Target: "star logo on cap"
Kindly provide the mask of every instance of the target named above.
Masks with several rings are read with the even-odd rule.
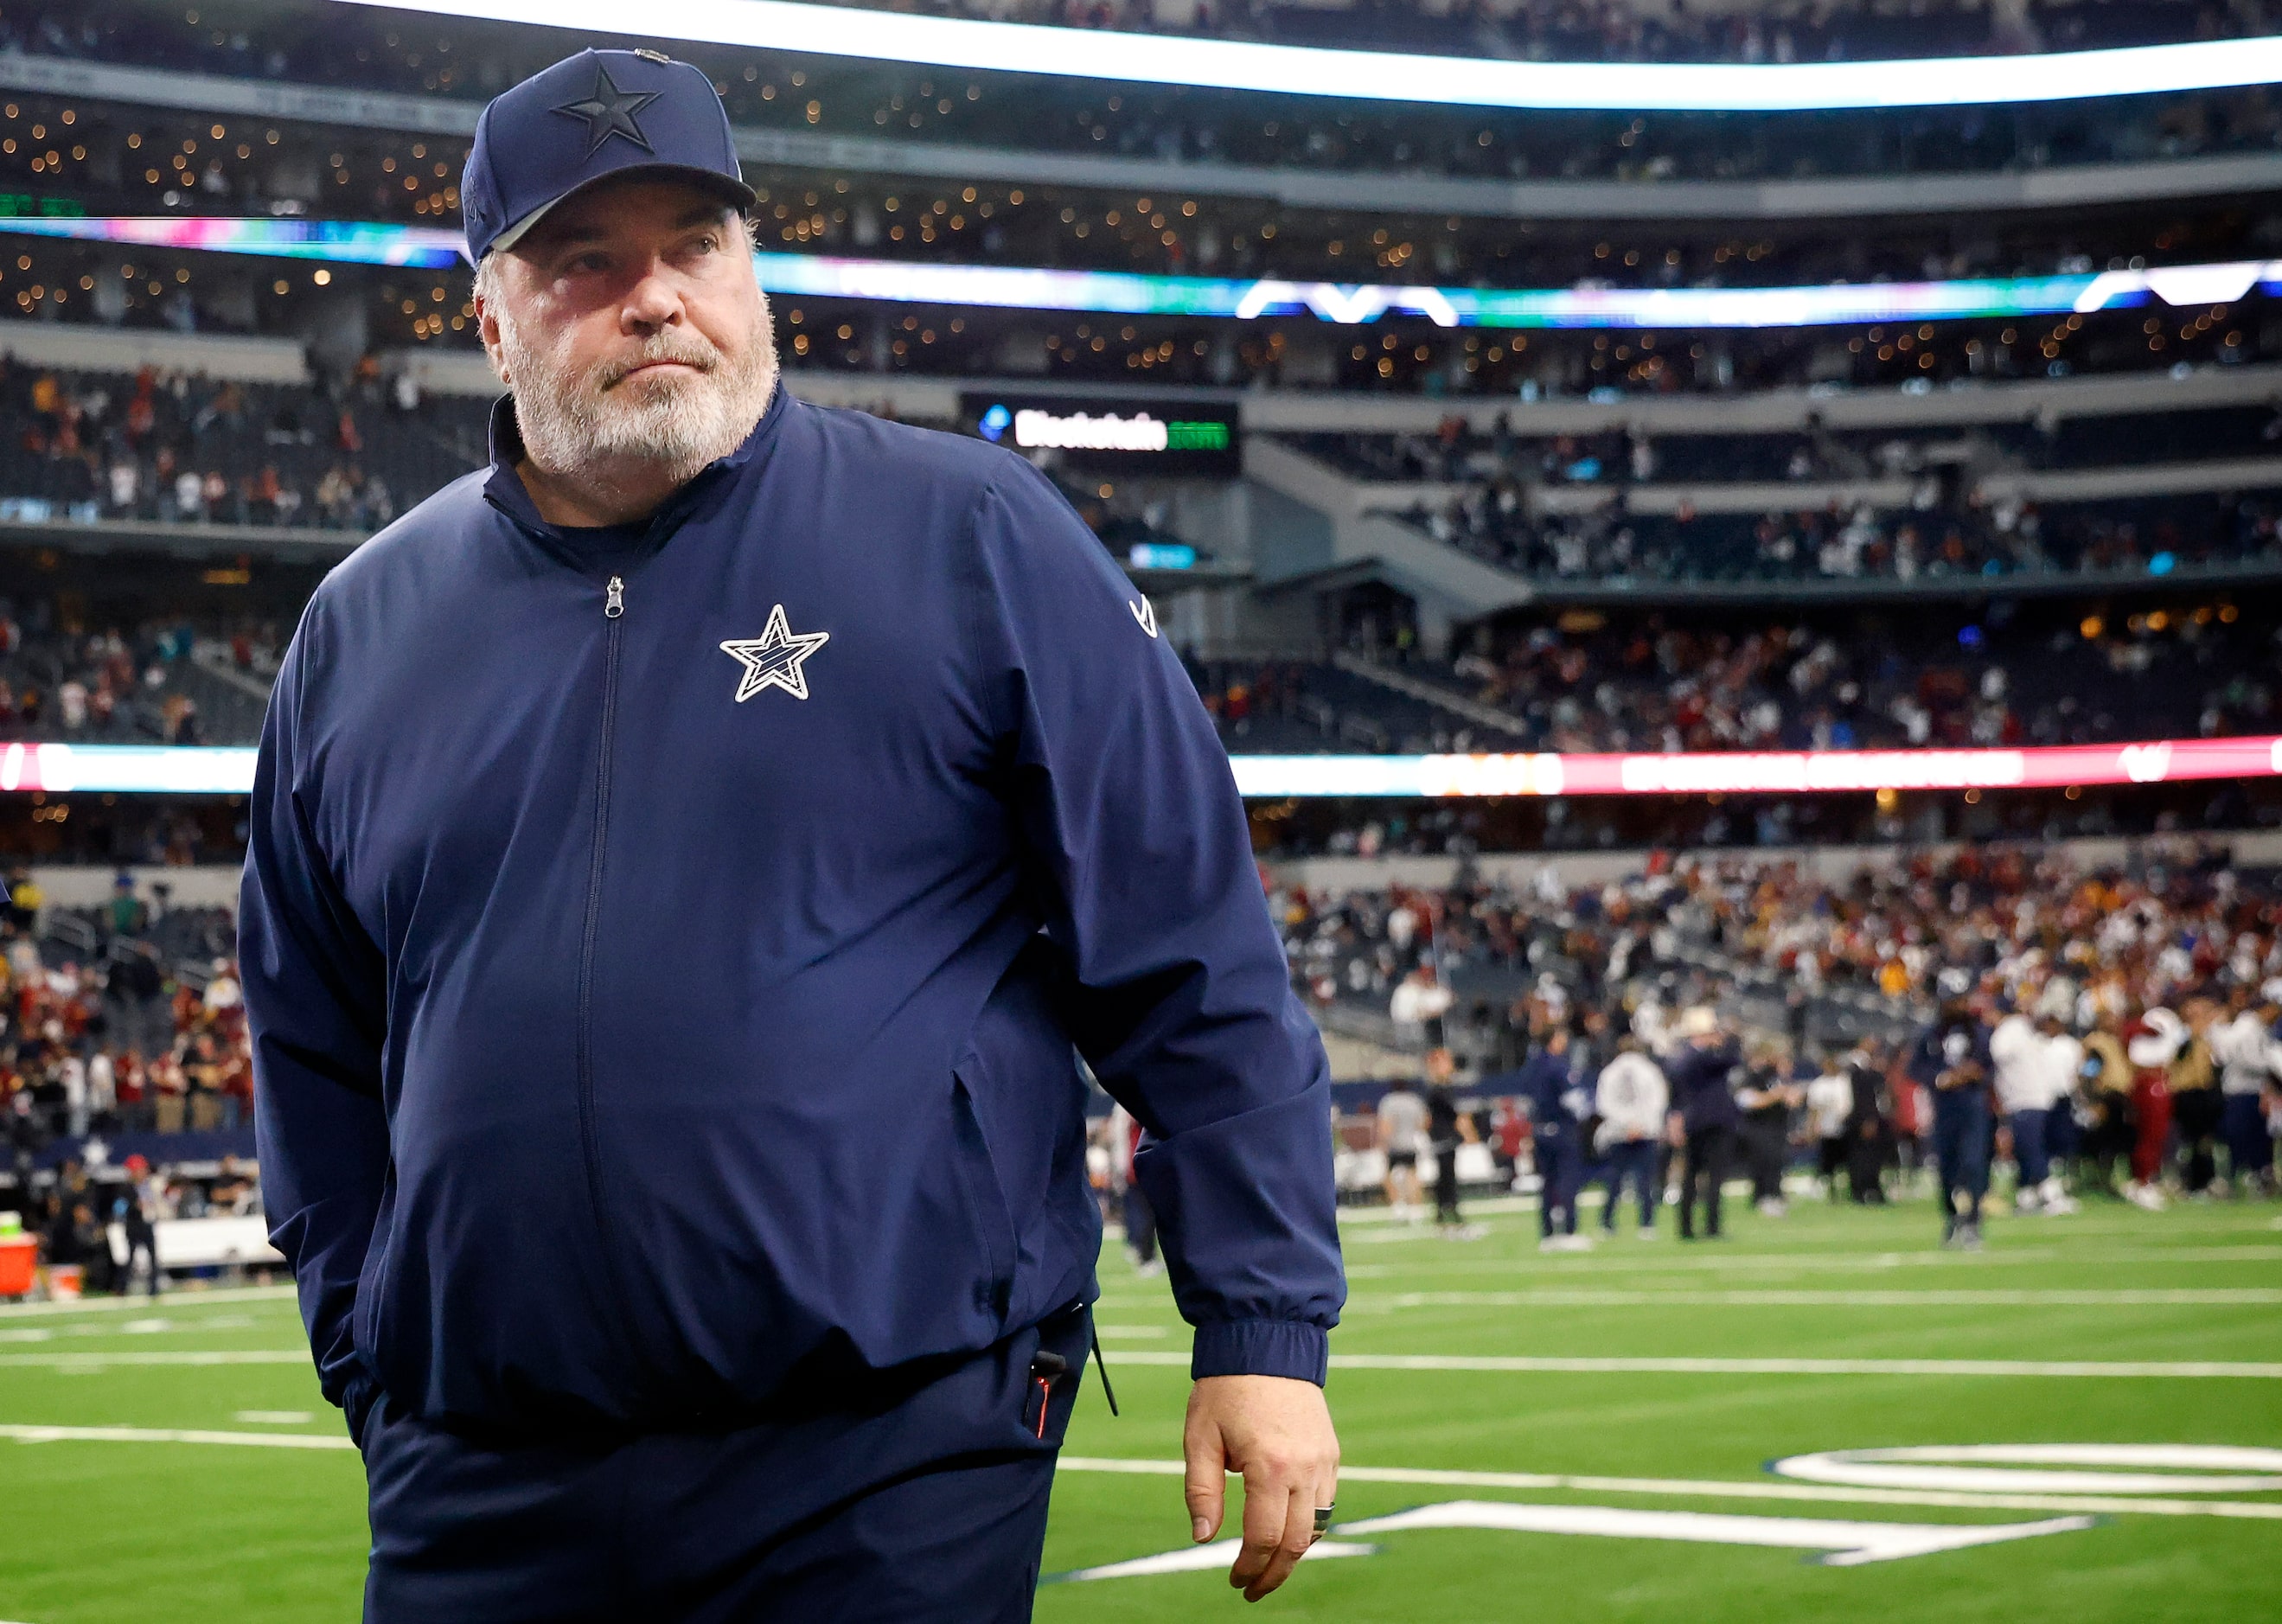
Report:
[[[829,633],[798,634],[790,633],[784,606],[774,605],[760,639],[724,641],[718,646],[744,666],[734,698],[740,703],[768,688],[777,688],[803,701],[810,696],[802,664],[829,640]]]
[[[621,92],[602,66],[597,66],[595,85],[587,98],[552,108],[555,113],[586,120],[589,143],[587,156],[592,157],[613,135],[625,137],[647,152],[655,151],[633,116],[657,99],[659,92]]]

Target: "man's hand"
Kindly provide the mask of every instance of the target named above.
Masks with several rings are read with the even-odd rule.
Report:
[[[1219,1376],[1199,1379],[1192,1387],[1184,1429],[1185,1495],[1196,1542],[1204,1543],[1216,1536],[1223,1518],[1226,1472],[1241,1472],[1245,1486],[1242,1547],[1230,1572],[1230,1582],[1254,1602],[1278,1588],[1316,1539],[1315,1512],[1335,1504],[1339,1449],[1322,1390],[1309,1381],[1269,1376]]]

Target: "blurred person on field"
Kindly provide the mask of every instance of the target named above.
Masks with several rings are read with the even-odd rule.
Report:
[[[1483,1232],[1464,1221],[1460,1207],[1458,1162],[1461,1146],[1479,1144],[1479,1135],[1471,1115],[1459,1109],[1454,1058],[1448,1048],[1438,1045],[1427,1053],[1425,1100],[1427,1142],[1436,1159],[1435,1216],[1438,1229],[1446,1238],[1464,1240],[1479,1239]]]
[[[2184,1000],[2179,1014],[2186,1033],[2168,1068],[2167,1082],[2170,1094],[2180,1188],[2190,1198],[2209,1199],[2217,1179],[2217,1146],[2223,1115],[2219,1068],[2210,1038],[2219,1022],[2219,1006],[2209,997],[2197,996]]]
[[[1738,1048],[1722,1031],[1718,1015],[1711,1006],[1698,1005],[1684,1010],[1677,1024],[1678,1044],[1665,1067],[1673,1104],[1667,1118],[1668,1140],[1681,1157],[1679,1237],[1685,1242],[1697,1239],[1696,1212],[1699,1201],[1704,1211],[1704,1236],[1713,1239],[1721,1237],[1722,1186],[1734,1155],[1741,1116],[1734,1090],[1743,1070]]]
[[[1544,1030],[1534,1051],[1509,1082],[1513,1092],[1523,1103],[1532,1123],[1533,1162],[1539,1179],[1538,1199],[1541,1250],[1556,1251],[1583,1249],[1589,1242],[1577,1235],[1577,1203],[1584,1171],[1583,1120],[1591,1114],[1591,1097],[1567,1025],[1556,1023]]]
[[[2282,1045],[2276,1034],[2277,1004],[2266,991],[2240,986],[2229,997],[2229,1018],[2215,1027],[2209,1041],[2219,1072],[2221,1131],[2227,1150],[2229,1186],[2234,1194],[2245,1196],[2273,1193],[2273,1140],[2268,1126],[2265,1098],[2282,1076]]]
[[[2081,1062],[2082,1046],[2065,1031],[2059,1015],[2047,1010],[2031,1014],[2030,1008],[2014,1007],[1999,1020],[1988,1039],[1996,1101],[2009,1142],[2016,1176],[2015,1207],[2020,1211],[2061,1216],[2076,1208],[2049,1154],[2054,1116],[2068,1109]]]
[[[1816,1176],[1828,1200],[1834,1203],[1840,1200],[1842,1170],[1846,1167],[1851,1142],[1846,1130],[1852,1115],[1853,1090],[1843,1063],[1836,1056],[1826,1053],[1817,1073],[1804,1087],[1804,1107],[1806,1132],[1814,1147]]]
[[[1418,1169],[1419,1157],[1427,1144],[1427,1107],[1412,1080],[1396,1077],[1388,1084],[1375,1112],[1374,1138],[1386,1162],[1385,1188],[1391,1215],[1397,1222],[1417,1223],[1424,1219],[1423,1193]]]
[[[1753,1045],[1735,1095],[1743,1114],[1741,1134],[1746,1168],[1752,1183],[1753,1205],[1764,1216],[1779,1218],[1788,1210],[1781,1182],[1789,1151],[1792,1112],[1800,1100],[1800,1092],[1788,1076],[1785,1055],[1780,1044],[1770,1041]]]
[[[1847,1171],[1850,1200],[1856,1205],[1885,1205],[1884,1171],[1894,1156],[1890,1082],[1890,1059],[1887,1045],[1874,1037],[1864,1037],[1848,1056],[1843,1068],[1851,1096],[1845,1130],[1848,1139]]]
[[[2124,1023],[2121,1034],[2131,1071],[2131,1097],[2133,1131],[2125,1198],[2149,1211],[2162,1210],[2167,1202],[2160,1182],[2166,1163],[2172,1115],[2169,1070],[2186,1045],[2188,1035],[2185,1022],[2170,1008],[2159,1005],[2139,1011]]]
[[[1911,1050],[1908,1069],[1913,1079],[1933,1092],[1934,1155],[1943,1219],[1943,1245],[1964,1250],[1980,1249],[1982,1204],[1987,1190],[1993,1122],[1989,1096],[1990,1061],[1987,1029],[1968,1001],[1969,980],[1961,970],[1949,969],[1940,975],[1942,1002],[1937,1018],[1921,1033]]]
[[[1638,1205],[1638,1236],[1644,1239],[1656,1237],[1655,1216],[1662,1186],[1657,1177],[1657,1152],[1669,1109],[1671,1093],[1665,1077],[1640,1037],[1628,1032],[1618,1040],[1616,1051],[1595,1081],[1595,1108],[1600,1123],[1597,1133],[1606,1189],[1602,1221],[1603,1234],[1613,1238],[1625,1188],[1629,1183]]]
[[[2076,1094],[2080,1128],[2078,1147],[2081,1168],[2076,1188],[2096,1188],[2102,1195],[2115,1195],[2114,1171],[2118,1162],[2128,1162],[2135,1139],[2132,1099],[2133,1068],[2126,1052],[2120,1015],[2100,1008],[2091,1030],[2081,1038],[2082,1053]]]
[[[1137,1276],[1153,1277],[1163,1270],[1158,1254],[1156,1217],[1144,1189],[1133,1175],[1133,1162],[1144,1133],[1143,1126],[1122,1104],[1116,1104],[1111,1112],[1109,1132],[1112,1163],[1112,1187],[1120,1196],[1121,1217],[1127,1252]]]

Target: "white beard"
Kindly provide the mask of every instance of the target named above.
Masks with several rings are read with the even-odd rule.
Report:
[[[681,480],[736,449],[750,433],[769,403],[778,370],[766,301],[754,341],[741,356],[729,354],[688,328],[653,338],[638,356],[578,375],[555,356],[527,344],[504,309],[499,313],[499,340],[525,452],[542,470],[569,481],[609,484],[631,463],[653,464]],[[640,360],[683,361],[699,369],[695,373],[625,375],[625,367]]]

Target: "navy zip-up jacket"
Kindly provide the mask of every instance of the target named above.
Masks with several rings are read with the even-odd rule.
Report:
[[[1685,1042],[1665,1064],[1673,1107],[1681,1113],[1684,1131],[1692,1132],[1709,1128],[1738,1128],[1742,1120],[1741,1109],[1734,1096],[1733,1082],[1742,1059],[1732,1043],[1706,1048]]]
[[[1177,1304],[1195,1326],[1193,1371],[1322,1378],[1344,1286],[1334,1221],[1326,1062],[1269,921],[1233,778],[1207,716],[1148,608],[1051,485],[1020,458],[982,443],[806,405],[780,389],[749,440],[628,532],[562,532],[541,520],[521,484],[511,408],[494,414],[493,462],[412,510],[331,571],[307,607],[268,706],[251,812],[239,946],[253,1042],[261,1174],[274,1240],[292,1264],[323,1387],[357,1432],[378,1390],[418,1416],[522,1426],[675,1425],[757,1412],[795,1383],[977,1351],[1092,1293],[1099,1224],[1085,1172],[1080,1053],[1148,1131],[1135,1170],[1163,1225]]]
[[[1541,1045],[1518,1070],[1484,1083],[1485,1092],[1509,1092],[1525,1102],[1534,1135],[1555,1140],[1572,1135],[1590,1108],[1575,1047],[1558,1054]]]

